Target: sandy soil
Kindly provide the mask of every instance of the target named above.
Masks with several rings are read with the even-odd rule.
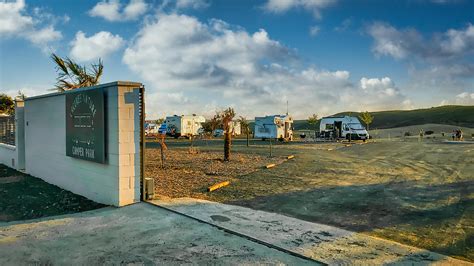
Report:
[[[271,169],[255,171],[233,177],[231,185],[212,193],[201,192],[214,179],[203,185],[194,184],[190,191],[199,191],[197,197],[220,202],[229,203],[282,214],[305,220],[333,225],[347,229],[385,238],[474,262],[474,145],[448,145],[432,139],[420,143],[416,140],[404,139],[392,139],[392,141],[380,141],[364,145],[324,144],[298,143],[275,146],[274,151],[275,156],[295,154],[296,158]],[[249,148],[236,144],[234,148],[235,154],[253,154],[265,157],[266,146],[257,143]],[[178,193],[173,196],[190,196]],[[186,152],[181,147],[176,152]],[[185,182],[177,185],[187,186]],[[221,148],[216,144],[215,150]]]

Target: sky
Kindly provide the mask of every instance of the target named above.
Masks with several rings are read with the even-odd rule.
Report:
[[[104,63],[103,83],[121,80],[142,82],[146,89],[146,119],[153,119],[175,114],[201,114],[207,116],[227,107],[233,107],[237,114],[251,119],[255,116],[286,113],[288,103],[289,113],[298,119],[304,119],[314,113],[323,116],[343,111],[369,111],[413,109],[452,104],[463,105],[474,105],[474,0],[283,0],[105,0],[101,1],[81,0],[29,0],[8,1],[0,0],[0,92],[15,96],[20,91],[28,96],[50,93],[56,82],[57,73],[50,56],[53,52],[63,57],[69,57],[84,65],[95,64],[100,57]]]

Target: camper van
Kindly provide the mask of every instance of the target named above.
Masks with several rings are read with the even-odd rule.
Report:
[[[166,117],[165,121],[167,129],[167,135],[177,138],[182,137],[189,137],[198,135],[202,128],[201,124],[206,121],[203,116],[191,115],[183,115],[179,116],[175,115]]]
[[[349,140],[362,140],[366,141],[369,137],[369,133],[367,131],[362,125],[357,117],[342,116],[340,117],[325,117],[321,119],[320,124],[320,136],[324,138],[331,138],[336,139],[345,138]]]
[[[269,116],[261,117],[256,117],[255,120],[254,137],[263,139],[261,140],[270,139],[281,139],[289,141],[293,139],[293,133],[292,129],[293,121],[292,117],[287,115],[273,115]]]

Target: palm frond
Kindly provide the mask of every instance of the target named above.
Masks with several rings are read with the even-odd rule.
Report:
[[[61,75],[67,75],[69,74],[68,69],[63,59],[55,54],[53,53],[51,56],[52,60],[56,63],[56,68],[61,71],[64,72],[59,74]]]
[[[53,53],[51,56],[56,65],[56,69],[58,74],[56,86],[56,90],[60,91],[64,91],[78,88],[83,87],[93,86],[98,84],[101,77],[103,73],[103,63],[101,59],[99,59],[97,64],[92,64],[90,70],[84,65],[82,66],[78,64],[69,57],[62,58]]]

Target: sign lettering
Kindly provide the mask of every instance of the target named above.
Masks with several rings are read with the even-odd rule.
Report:
[[[100,163],[105,163],[105,133],[104,110],[104,97],[102,89],[75,92],[66,94],[66,155],[72,157]]]

